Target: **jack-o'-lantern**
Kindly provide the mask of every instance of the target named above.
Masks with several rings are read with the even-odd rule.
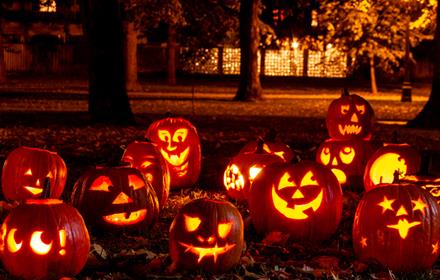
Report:
[[[293,240],[313,242],[329,238],[336,230],[341,218],[342,206],[342,192],[339,182],[333,173],[321,164],[309,161],[303,161],[297,164],[278,163],[266,166],[254,181],[248,197],[250,215],[254,226],[258,233],[267,234],[273,231],[287,232]]]
[[[225,170],[223,177],[223,182],[229,197],[242,201],[246,200],[253,181],[265,166],[278,162],[284,162],[284,160],[275,154],[261,153],[241,153],[232,158]]]
[[[374,122],[374,112],[372,107],[365,99],[358,95],[354,94],[350,94],[345,90],[341,97],[332,101],[328,109],[328,113],[326,119],[326,124],[330,138],[337,139],[363,139],[367,140],[370,139]]]
[[[15,149],[9,154],[4,164],[2,174],[2,189],[4,197],[11,200],[22,200],[30,198],[39,198],[42,194],[45,181],[49,180],[50,186],[50,198],[59,198],[64,190],[67,174],[67,168],[62,158],[57,153],[42,149],[22,146]]]
[[[415,185],[425,189],[430,192],[430,193],[437,201],[440,205],[440,178],[431,176],[423,175],[425,176],[415,175],[409,175],[399,179],[399,183],[403,183]]]
[[[158,146],[160,152],[166,161],[170,172],[170,185],[171,189],[176,188],[190,187],[198,180],[201,168],[201,150],[199,137],[196,128],[188,121],[182,118],[170,117],[153,122],[149,127],[146,133],[145,137],[149,139]]]
[[[156,145],[154,143],[143,141],[135,141],[128,145],[120,161],[129,163],[134,168],[138,169],[144,176],[154,189],[159,201],[160,207],[163,207],[169,195],[170,183],[170,179],[168,167],[164,159],[159,152]]]
[[[176,267],[191,270],[200,269],[211,272],[222,272],[228,270],[238,263],[240,259],[244,244],[243,221],[241,215],[234,205],[228,202],[202,198],[190,202],[184,205],[175,217],[170,227],[169,244],[170,255]]]
[[[58,279],[65,276],[73,276],[80,272],[87,260],[90,245],[89,234],[82,218],[76,209],[56,199],[39,199],[37,200],[28,200],[11,211],[3,223],[1,228],[0,251],[4,267],[13,276],[26,279]]]
[[[289,146],[281,142],[275,142],[264,140],[260,140],[252,141],[247,143],[240,151],[239,153],[256,153],[259,148],[258,149],[259,143],[259,141],[263,141],[262,146],[262,153],[264,153],[273,154],[278,156],[282,159],[287,162],[289,162],[293,159],[294,155],[293,151],[291,150]]]
[[[141,230],[145,230],[157,220],[159,209],[159,204],[155,193],[152,187],[138,170],[134,168],[121,166],[123,167],[97,167],[89,170],[80,177],[75,184],[72,194],[72,203],[80,212],[83,216],[85,220],[93,229],[114,231]]]
[[[406,272],[429,269],[439,256],[440,236],[440,208],[435,199],[425,190],[409,184],[391,184],[368,191],[360,202],[356,212],[353,227],[353,244],[355,253],[358,258],[365,261],[375,260],[395,271],[406,271]]]
[[[324,165],[334,173],[343,189],[358,191],[363,191],[363,180],[364,170],[368,160],[374,151],[374,149],[370,142],[359,139],[345,140],[328,139],[319,146],[316,156],[316,161]]]
[[[377,150],[369,159],[365,168],[364,177],[364,185],[366,192],[376,187],[381,184],[383,185],[393,183],[394,179],[394,175],[396,171],[399,173],[399,179],[400,179],[407,175],[415,174],[420,170],[421,162],[421,157],[418,151],[409,145],[407,144],[386,144]]]

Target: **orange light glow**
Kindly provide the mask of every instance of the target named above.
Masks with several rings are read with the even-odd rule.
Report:
[[[378,203],[378,207],[379,206],[383,208],[382,210],[382,214],[383,213],[387,210],[395,211],[394,210],[392,207],[392,203],[396,200],[394,199],[389,200],[386,196],[384,196],[384,200],[382,202]]]
[[[172,165],[173,166],[183,166],[187,162],[190,148],[188,146],[182,153],[178,154],[170,154],[165,150],[161,148],[160,151],[162,155],[168,163]]]
[[[362,130],[362,126],[353,124],[345,125],[338,124],[338,129],[341,135],[356,135],[360,134]]]
[[[14,253],[18,252],[21,249],[23,242],[22,240],[20,243],[16,243],[15,238],[15,234],[17,230],[16,228],[12,228],[9,232],[8,236],[7,237],[7,247],[9,252]]]
[[[361,237],[360,243],[361,243],[362,248],[368,247],[367,246],[367,238],[365,237]]]
[[[398,210],[396,214],[396,217],[408,215],[408,213],[404,207],[402,205]]]
[[[220,223],[218,226],[218,233],[221,238],[226,238],[230,232],[232,228],[232,222],[227,222],[229,223]]]
[[[245,182],[244,183],[244,178],[239,169],[234,163],[226,168],[224,175],[224,185],[227,190],[231,189],[233,190],[237,190],[239,191],[243,189]]]
[[[318,186],[318,184],[316,180],[316,178],[312,171],[308,171],[304,176],[301,181],[300,185],[301,187],[306,186]]]
[[[33,252],[39,255],[44,255],[48,254],[52,247],[52,241],[48,244],[44,243],[41,238],[43,231],[36,231],[32,233],[32,234],[30,242],[30,246]]]
[[[253,179],[255,179],[256,176],[260,173],[263,168],[263,167],[256,165],[252,165],[254,166],[250,167],[249,172],[249,178],[252,183]]]
[[[331,155],[330,154],[330,149],[329,147],[325,147],[324,149],[323,147],[321,154],[320,153],[320,158],[321,162],[325,165],[328,165],[330,163],[330,159]]]
[[[31,176],[32,175],[32,171],[33,170],[29,169],[23,174]]]
[[[189,232],[192,232],[196,230],[199,226],[201,222],[201,219],[197,217],[192,217],[185,215],[184,216],[186,230]]]
[[[402,239],[405,239],[407,236],[410,229],[421,224],[421,222],[419,221],[412,222],[410,223],[405,219],[401,219],[397,224],[391,225],[387,225],[388,228],[390,228],[398,230],[399,234]]]
[[[310,202],[305,204],[297,204],[292,208],[288,207],[288,203],[279,196],[276,191],[274,187],[272,189],[272,199],[274,207],[283,215],[288,218],[298,220],[307,219],[308,215],[304,213],[304,211],[311,208],[314,212],[319,208],[322,202],[323,196],[323,190],[321,190],[317,197]]]
[[[192,245],[186,244],[182,242],[179,242],[180,245],[186,248],[185,252],[190,252],[198,256],[198,263],[200,263],[204,257],[211,256],[213,256],[213,260],[216,264],[218,255],[224,254],[236,246],[235,244],[226,244],[226,245],[222,247],[218,247],[217,243],[214,247],[209,248],[197,247],[196,247]]]
[[[418,200],[412,200],[413,205],[414,203],[413,211],[414,211],[418,210],[422,212],[423,215],[425,215],[425,208],[427,208],[427,204],[423,202],[423,201],[419,196]]]
[[[117,197],[113,200],[112,204],[123,204],[132,203],[133,201],[130,197],[123,192],[120,192]]]
[[[439,243],[438,241],[434,244],[432,244],[432,254],[437,254],[439,249]]]
[[[63,228],[62,230],[59,230],[59,237],[60,247],[63,248],[59,250],[59,254],[61,255],[65,255],[66,254],[66,250],[64,248],[66,245],[66,232]]]
[[[346,146],[342,148],[339,154],[341,160],[344,164],[348,164],[352,163],[354,158],[356,154],[354,149],[352,148],[354,147]]]
[[[103,217],[104,220],[109,223],[118,226],[124,226],[136,224],[144,220],[146,216],[147,210],[145,209],[144,209],[132,212],[128,215],[125,213],[119,213],[108,215]]]
[[[129,185],[134,189],[132,190],[137,190],[145,187],[145,183],[139,176],[135,175],[128,175]]]
[[[93,182],[90,188],[91,191],[101,191],[110,192],[109,187],[113,185],[109,177],[105,176],[100,176]]]
[[[338,181],[341,185],[346,183],[347,181],[347,177],[345,173],[341,170],[337,168],[332,168],[331,170],[336,177]]]
[[[369,175],[372,181],[375,185],[383,183],[392,183],[394,180],[394,174],[396,170],[399,171],[399,178],[403,178],[407,171],[407,166],[405,160],[399,154],[393,153],[386,153],[377,158],[372,165],[370,169]]]
[[[33,195],[36,196],[41,194],[43,190],[42,188],[39,188],[28,186],[23,187]]]
[[[281,189],[287,188],[296,187],[296,185],[295,183],[288,172],[285,172],[280,179],[278,186],[278,190],[283,190]]]

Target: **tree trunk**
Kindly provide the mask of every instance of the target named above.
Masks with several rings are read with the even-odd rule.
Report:
[[[409,121],[407,126],[412,127],[425,128],[436,129],[440,129],[440,63],[440,16],[437,16],[436,23],[436,29],[434,37],[434,43],[435,47],[433,65],[433,73],[431,93],[427,102],[421,112],[417,115],[415,119]],[[440,15],[440,5],[437,5],[437,15]]]
[[[2,27],[3,21],[2,15],[3,17],[2,8],[1,6],[0,9],[0,84],[5,83],[6,81],[6,64],[4,58],[4,52],[3,35],[3,31]]]
[[[240,0],[240,13],[239,17],[240,23],[240,47],[241,51],[240,68],[240,80],[239,87],[234,100],[245,101],[254,101],[262,98],[262,89],[258,69],[258,50],[260,39],[258,21],[259,0]]]
[[[124,22],[125,36],[125,49],[126,55],[125,53],[126,61],[126,87],[127,91],[144,91],[138,80],[137,55],[137,32],[134,27],[134,22],[126,21]]]
[[[171,25],[169,25],[168,28],[167,52],[168,53],[167,68],[167,77],[168,85],[175,85],[176,83],[176,37],[175,28]]]
[[[83,25],[89,51],[89,112],[93,121],[100,122],[127,123],[134,121],[130,106],[126,89],[126,71],[124,57],[124,41],[123,26],[121,16],[121,6],[118,0],[81,0],[81,11],[83,14]]]
[[[370,72],[371,90],[371,91],[373,95],[377,95],[378,91],[377,90],[377,86],[375,70],[374,54],[372,54],[369,56]]]

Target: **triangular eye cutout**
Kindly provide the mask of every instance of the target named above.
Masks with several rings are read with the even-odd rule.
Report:
[[[31,176],[32,174],[32,170],[29,168],[24,174],[24,175],[28,175]]]
[[[304,176],[301,181],[300,185],[301,187],[306,186],[318,186],[318,184],[316,180],[316,176],[314,175],[312,171],[308,171]]]
[[[50,170],[46,176],[48,178],[52,179],[53,177],[53,175],[51,171]]]
[[[282,176],[279,182],[278,189],[279,190],[290,187],[296,187],[296,185],[295,183],[288,172],[285,172]]]
[[[226,223],[219,223],[218,228],[218,233],[219,235],[222,239],[226,238],[229,234],[232,228],[233,223],[232,222],[228,222]]]
[[[105,176],[100,176],[93,182],[90,188],[91,191],[101,191],[110,192],[109,187],[113,185],[109,177]]]
[[[133,188],[133,190],[137,190],[145,187],[145,182],[137,175],[128,175],[129,185],[129,186]]]
[[[200,218],[196,217],[192,217],[184,214],[185,227],[188,232],[192,232],[196,230],[200,226],[201,220]]]

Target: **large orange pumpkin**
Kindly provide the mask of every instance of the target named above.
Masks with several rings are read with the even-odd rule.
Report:
[[[365,194],[358,206],[355,216],[353,227],[353,244],[355,253],[358,258],[365,261],[372,260],[378,261],[392,270],[405,272],[429,269],[438,258],[440,251],[440,207],[428,191],[413,185],[405,184],[391,184],[373,189]]]
[[[127,146],[123,155],[121,161],[129,163],[134,168],[138,169],[145,177],[149,183],[153,186],[159,201],[160,206],[163,207],[168,197],[170,188],[170,179],[168,167],[163,157],[162,157],[155,144],[147,141],[134,141]]]
[[[159,151],[166,160],[170,173],[170,183],[171,189],[176,188],[190,187],[196,183],[199,177],[201,168],[201,150],[199,137],[196,128],[188,121],[183,118],[177,117],[170,117],[164,119],[158,120],[152,123],[147,130],[145,137],[149,139],[158,146]]]
[[[222,272],[230,269],[239,262],[244,245],[243,232],[243,221],[241,215],[235,206],[228,202],[202,198],[190,202],[183,206],[175,217],[170,227],[169,244],[170,255],[176,267],[189,270],[200,270],[212,272]]]
[[[22,146],[13,150],[8,156],[4,164],[2,172],[2,189],[4,197],[11,200],[22,200],[30,198],[37,198],[41,197],[45,183],[48,179],[50,186],[50,198],[59,198],[64,190],[67,176],[67,168],[62,158],[57,153],[42,149]]]
[[[1,231],[0,253],[4,268],[15,277],[27,279],[57,279],[68,276],[72,277],[81,271],[87,260],[90,246],[89,234],[82,218],[76,209],[56,199],[40,199],[38,200],[28,200],[11,211],[2,224]]]
[[[248,198],[250,215],[254,226],[258,233],[267,234],[273,231],[288,232],[293,240],[312,242],[320,241],[329,238],[336,230],[341,218],[342,208],[342,192],[339,182],[333,173],[321,164],[310,161],[303,161],[297,164],[277,163],[265,167],[253,183]]]

